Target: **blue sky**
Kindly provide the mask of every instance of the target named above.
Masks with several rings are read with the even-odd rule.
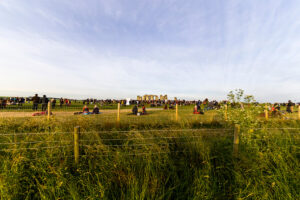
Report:
[[[244,89],[246,94],[252,94],[260,101],[285,101],[289,99],[300,101],[300,0],[193,0],[186,1],[156,0],[71,0],[0,0],[0,67],[1,71],[0,88],[0,96],[11,95],[30,95],[35,93],[69,97],[83,98],[87,97],[106,98],[136,97],[136,95],[151,94],[167,94],[172,97],[191,99],[226,99],[226,94],[231,90],[238,88]]]

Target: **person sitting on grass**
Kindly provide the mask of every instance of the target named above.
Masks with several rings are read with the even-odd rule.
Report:
[[[200,108],[199,110],[197,105],[195,105],[194,109],[193,114],[204,114],[204,113]]]
[[[137,115],[138,111],[138,107],[135,105],[132,110],[132,114],[135,115]]]
[[[91,114],[89,111],[89,109],[87,105],[86,104],[83,108],[83,115],[87,115]]]
[[[100,113],[99,109],[97,105],[95,105],[93,110],[92,114],[100,114]]]
[[[87,105],[86,104],[83,108],[82,112],[75,112],[74,115],[82,115],[80,114],[86,115],[93,114],[89,112],[89,109]]]
[[[198,112],[198,106],[196,104],[194,108],[193,114],[200,114],[200,112]]]

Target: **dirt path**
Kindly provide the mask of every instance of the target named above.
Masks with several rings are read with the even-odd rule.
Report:
[[[32,117],[32,114],[36,112],[0,112],[0,118],[3,117]],[[55,111],[52,113],[56,116],[68,116],[73,115],[75,111]],[[101,110],[99,111],[103,114],[113,114],[118,112],[115,110]],[[162,108],[147,108],[148,111],[156,111],[163,110]],[[130,113],[131,111],[131,109],[121,109],[121,113]]]

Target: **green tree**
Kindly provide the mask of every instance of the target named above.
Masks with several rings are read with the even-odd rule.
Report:
[[[234,91],[230,91],[227,96],[228,100],[232,103],[240,103],[242,98],[244,95],[244,90],[240,89],[235,89]]]
[[[246,95],[244,98],[244,102],[247,103],[254,103],[255,101],[255,99],[253,95]]]
[[[231,101],[229,102],[234,103],[235,101],[235,93],[234,95],[233,91],[230,91],[227,96],[228,101]]]

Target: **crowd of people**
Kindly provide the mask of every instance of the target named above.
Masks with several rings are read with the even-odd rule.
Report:
[[[272,113],[274,115],[283,115],[285,113],[293,113],[294,111],[294,107],[297,105],[294,103],[290,100],[289,99],[288,103],[281,103],[283,104],[276,103],[269,107],[269,111],[270,109]],[[285,106],[286,107],[286,111],[282,111],[281,108],[281,106]]]
[[[215,101],[208,101],[207,99],[202,102],[203,101],[198,101],[192,100],[194,101],[180,100],[142,100],[144,101],[132,100],[129,101],[125,99],[118,100],[114,99],[99,100],[97,99],[86,99],[82,101],[83,106],[84,105],[94,104],[105,105],[109,105],[119,103],[122,105],[120,106],[132,105],[136,105],[139,107],[143,105],[148,105],[151,107],[159,107],[167,105],[169,105],[173,106],[177,104],[180,105],[194,105],[199,103],[203,103],[208,105],[207,108],[209,109],[213,109],[217,107],[218,107],[218,102],[214,100]]]
[[[183,106],[194,105],[193,114],[203,114],[209,110],[219,109],[221,105],[226,104],[232,108],[236,108],[241,107],[241,104],[237,103],[231,103],[227,101],[218,102],[217,100],[210,101],[206,99],[202,101],[172,100],[149,100],[145,101],[131,100],[128,102],[127,98],[122,100],[108,99],[104,100],[92,99],[92,98],[84,100],[72,100],[65,98],[49,98],[45,95],[39,97],[37,93],[32,97],[4,97],[0,98],[0,109],[4,109],[12,105],[16,106],[21,108],[25,103],[32,103],[32,110],[37,111],[40,106],[42,113],[47,113],[48,102],[50,102],[51,108],[55,109],[58,103],[60,108],[64,106],[71,107],[72,101],[76,103],[82,102],[83,108],[81,112],[73,113],[76,114],[81,114],[85,115],[94,114],[100,114],[98,105],[102,106],[107,105],[114,105],[119,102],[122,106],[133,105],[132,112],[133,115],[147,115],[145,104],[151,107],[163,107],[164,110],[175,109],[175,106],[178,105]],[[276,103],[269,106],[269,110],[275,115],[280,115],[286,113],[293,113],[293,109],[296,104],[289,100],[287,103]],[[95,105],[91,113],[88,105],[91,104]],[[284,112],[281,108],[282,106],[287,107]],[[139,112],[139,108],[143,109]],[[244,108],[242,103],[242,110]],[[255,104],[258,105],[258,103]]]
[[[80,114],[84,115],[99,114],[100,114],[100,111],[98,106],[96,104],[94,107],[92,112],[90,112],[90,110],[87,105],[84,105],[82,112],[75,112],[74,115],[82,115]]]
[[[6,108],[6,106],[11,105],[16,105],[21,107],[27,100],[28,102],[28,99],[23,97],[9,97],[5,98],[0,98],[0,108]]]
[[[28,104],[32,103],[32,110],[36,111],[37,110],[38,110],[39,105],[41,105],[41,109],[42,111],[46,111],[48,103],[50,100],[52,109],[55,109],[57,102],[59,102],[59,106],[62,107],[65,105],[65,106],[69,106],[71,105],[71,101],[70,99],[62,98],[58,99],[54,98],[49,98],[45,95],[44,95],[41,97],[38,96],[38,94],[36,94],[32,97],[4,97],[0,98],[0,109],[5,109],[9,107],[10,106],[16,106],[21,109],[22,108],[24,104]]]
[[[62,98],[58,99],[53,98],[49,99],[46,95],[43,95],[43,97],[39,97],[38,94],[36,94],[28,101],[30,102],[31,100],[33,105],[32,109],[34,110],[38,110],[38,107],[41,103],[42,111],[44,111],[48,108],[47,107],[49,101],[51,104],[51,108],[54,109],[56,108],[57,100],[59,103],[60,109],[61,107],[62,109],[63,105],[69,106],[71,105],[71,101],[70,99],[66,99]]]

